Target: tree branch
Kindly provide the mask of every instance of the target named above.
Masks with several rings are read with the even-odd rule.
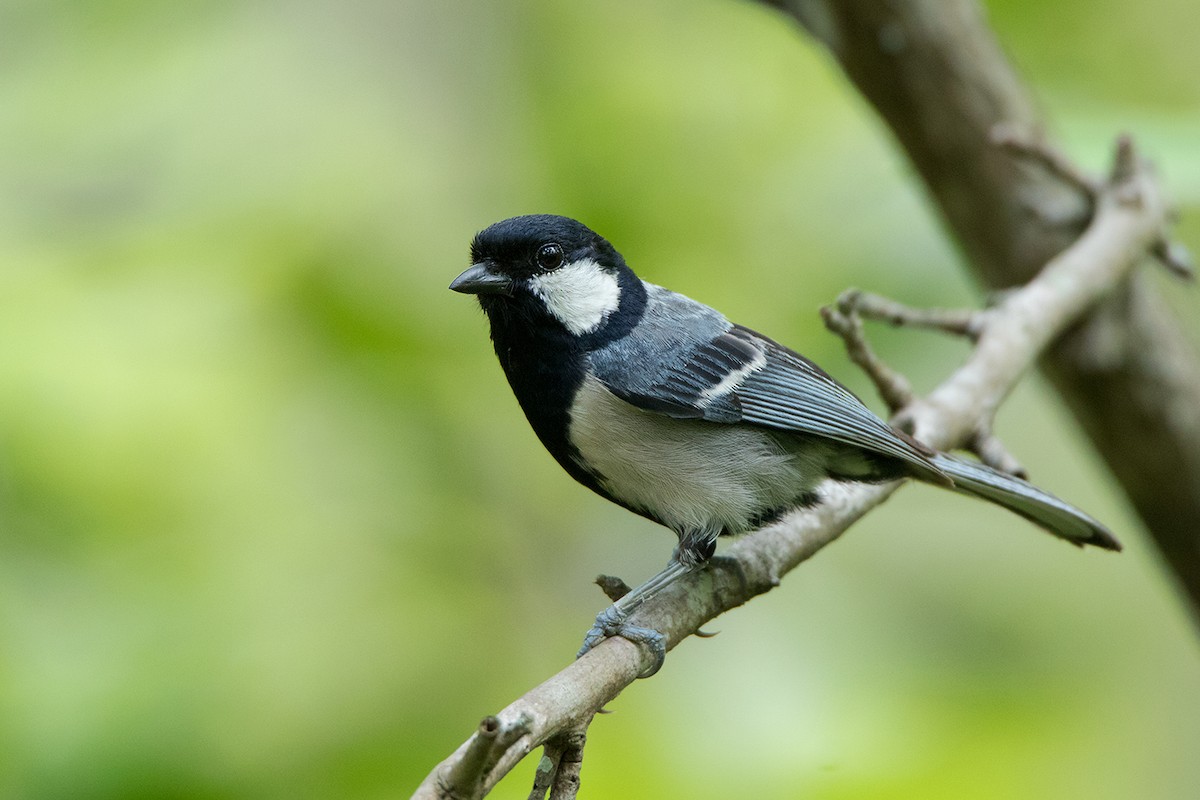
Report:
[[[1126,149],[1131,172],[1117,171],[1117,180],[1100,190],[1090,227],[1077,243],[1046,265],[1041,274],[989,311],[968,360],[927,398],[916,400],[906,409],[923,441],[945,450],[966,444],[1047,346],[1093,304],[1121,283],[1161,234],[1168,211],[1154,178]],[[612,637],[492,717],[487,718],[477,733],[434,769],[417,790],[413,798],[469,800],[484,796],[518,761],[542,743],[557,741],[544,764],[548,770],[565,760],[565,749],[579,750],[588,720],[641,674],[651,656],[627,640]],[[642,606],[630,621],[662,631],[670,649],[716,616],[776,586],[783,575],[815,554],[871,509],[883,502],[902,484],[851,485],[828,482],[821,487],[821,503],[738,540],[706,569],[686,576]],[[572,754],[572,766],[560,783],[572,784],[559,795],[567,798],[577,784],[579,755]],[[539,773],[534,792],[555,786],[556,777]],[[496,752],[499,740],[507,743],[502,752]]]
[[[976,0],[762,0],[788,13],[829,49],[849,77],[891,129],[922,178],[945,223],[962,248],[969,264],[990,288],[1003,288],[1023,283],[1046,262],[1074,241],[1096,209],[1095,186],[1037,134],[1045,128],[1035,105],[985,23]],[[1040,363],[1110,468],[1153,537],[1200,622],[1200,486],[1200,362],[1160,294],[1136,275],[1048,348]],[[1164,216],[1149,252],[1177,274],[1189,273],[1191,258],[1165,236],[1168,217]]]

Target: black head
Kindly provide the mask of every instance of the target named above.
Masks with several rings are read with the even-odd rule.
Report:
[[[552,215],[528,215],[497,222],[478,234],[471,245],[472,266],[451,282],[451,290],[478,295],[493,324],[518,318],[528,323],[551,322],[580,337],[596,332],[617,316],[628,316],[629,304],[625,303],[625,314],[618,315],[624,296],[633,295],[640,311],[641,286],[618,252],[605,239],[574,219]]]

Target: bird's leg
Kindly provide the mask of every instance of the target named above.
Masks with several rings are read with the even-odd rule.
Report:
[[[640,677],[649,677],[658,671],[665,659],[666,645],[664,636],[654,629],[628,624],[625,620],[641,605],[675,580],[691,571],[695,567],[688,567],[673,558],[665,568],[646,582],[633,589],[600,613],[586,636],[577,657],[582,656],[603,640],[612,636],[618,636],[649,647],[654,656],[654,662]]]
[[[705,532],[698,535],[681,535],[679,545],[666,567],[647,581],[621,597],[598,615],[594,624],[588,632],[577,657],[581,657],[606,638],[618,636],[649,647],[654,657],[653,663],[640,677],[650,677],[660,669],[665,659],[666,641],[662,633],[650,628],[628,624],[626,620],[641,605],[684,575],[703,567],[712,556],[715,549],[716,536]]]

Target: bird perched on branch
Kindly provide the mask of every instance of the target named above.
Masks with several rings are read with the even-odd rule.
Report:
[[[810,360],[689,298],[639,279],[609,242],[579,222],[562,216],[532,215],[503,220],[478,233],[471,246],[471,266],[450,284],[452,290],[476,295],[489,321],[496,353],[519,404],[543,445],[573,478],[602,496],[675,532],[679,542],[666,568],[600,613],[579,654],[615,634],[650,646],[656,657],[648,675],[661,666],[666,647],[661,633],[626,623],[629,614],[659,590],[711,559],[718,536],[755,530],[793,510],[819,502],[818,486],[825,480],[876,482],[913,478],[997,503],[1069,542],[1119,551],[1120,544],[1102,524],[1074,507],[1016,477],[935,450],[887,424]]]

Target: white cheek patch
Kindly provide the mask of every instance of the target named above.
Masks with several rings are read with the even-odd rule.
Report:
[[[550,313],[575,335],[582,335],[596,330],[619,305],[620,291],[616,277],[591,259],[583,259],[567,264],[552,272],[534,276],[529,281],[530,288],[543,302]]]

